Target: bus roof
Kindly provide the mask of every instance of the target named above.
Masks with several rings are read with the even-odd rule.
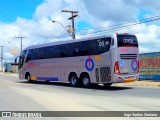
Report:
[[[25,50],[37,48],[50,46],[55,45],[57,45],[69,43],[73,43],[81,41],[91,40],[101,38],[107,37],[111,37],[114,35],[105,35],[101,36],[98,36],[85,38],[72,40],[59,41],[57,42],[58,41],[47,43],[35,45],[32,45],[24,49]]]

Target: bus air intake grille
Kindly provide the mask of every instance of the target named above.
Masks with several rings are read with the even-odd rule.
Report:
[[[110,75],[111,75],[110,67],[102,67],[101,66],[100,71],[101,82],[104,82],[111,81]]]
[[[120,54],[120,58],[123,59],[136,59],[137,58],[137,54]]]
[[[96,81],[99,82],[99,69],[97,68],[95,69]]]

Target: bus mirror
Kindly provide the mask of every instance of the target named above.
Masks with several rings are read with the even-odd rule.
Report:
[[[15,63],[17,63],[17,56],[15,59]]]
[[[17,59],[22,56],[17,56],[15,59],[15,63],[17,63]]]

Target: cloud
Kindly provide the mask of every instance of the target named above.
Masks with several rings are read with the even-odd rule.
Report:
[[[123,0],[125,3],[131,6],[134,6],[138,8],[142,8],[152,10],[157,10],[155,11],[160,10],[160,6],[159,8],[160,5],[160,2],[157,0],[146,0],[148,1],[144,0],[126,0],[128,1],[124,0]]]
[[[123,1],[121,0],[95,0],[94,2],[91,0],[84,0],[85,5],[88,12],[95,17],[101,20],[106,21],[119,22],[126,20],[127,20],[131,19],[136,18],[137,9],[134,7],[130,6]]]

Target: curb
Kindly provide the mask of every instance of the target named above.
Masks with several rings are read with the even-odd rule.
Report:
[[[117,86],[137,86],[150,87],[160,87],[160,81],[147,80],[145,81],[138,81],[127,83],[117,83],[113,85]]]
[[[14,76],[18,77],[18,72],[17,74],[15,73],[0,73],[0,74],[5,75]]]

